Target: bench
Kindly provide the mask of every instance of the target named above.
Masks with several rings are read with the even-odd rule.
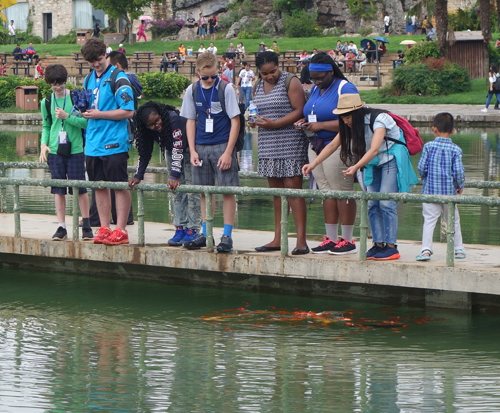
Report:
[[[78,52],[72,51],[71,54],[74,58],[75,62],[79,61],[79,60],[81,53],[82,52]]]
[[[152,67],[153,61],[151,60],[135,59],[137,60],[131,60],[130,62],[134,68],[134,72],[137,73],[139,69],[146,69],[147,72],[150,72]]]
[[[83,70],[85,65],[89,70],[90,73],[92,70],[89,65],[88,62],[84,61],[77,61],[76,64],[77,67],[79,72],[79,75],[83,75]]]
[[[13,74],[18,75],[19,75],[19,71],[20,69],[24,69],[24,74],[28,76],[30,75],[30,67],[31,65],[26,62],[20,61],[13,61],[12,64],[11,69],[13,70]]]
[[[153,51],[134,51],[133,54],[135,60],[152,60],[152,59],[155,54],[155,52]]]

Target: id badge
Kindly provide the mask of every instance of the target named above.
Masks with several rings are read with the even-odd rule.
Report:
[[[317,116],[314,114],[309,114],[308,117],[308,122],[310,123],[317,122]]]
[[[67,131],[60,131],[58,134],[59,145],[60,144],[67,144]]]
[[[206,132],[211,133],[213,133],[214,129],[213,130],[214,123],[212,118],[207,118],[206,121]]]

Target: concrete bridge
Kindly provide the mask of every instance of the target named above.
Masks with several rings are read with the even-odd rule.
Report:
[[[466,245],[467,259],[455,261],[455,267],[446,267],[446,244],[435,242],[435,253],[430,262],[416,262],[415,257],[420,251],[419,241],[399,241],[400,259],[387,262],[361,261],[356,253],[347,256],[315,255],[281,257],[280,252],[256,253],[254,248],[271,240],[271,233],[236,229],[233,234],[235,250],[232,254],[209,253],[205,250],[191,251],[177,247],[169,247],[166,243],[174,231],[173,225],[145,222],[146,246],[138,245],[138,225],[128,226],[131,245],[107,246],[84,242],[65,241],[59,242],[51,241],[50,236],[58,225],[54,216],[25,214],[21,215],[22,237],[14,237],[14,214],[0,214],[0,265],[4,268],[14,267],[34,270],[55,271],[89,276],[131,278],[147,280],[261,290],[271,290],[284,293],[348,297],[401,305],[433,306],[466,310],[500,310],[500,246]],[[309,246],[316,246],[319,240],[309,239]],[[216,240],[221,235],[220,229],[214,228]],[[295,245],[295,239],[289,238],[290,249]],[[73,231],[70,223],[68,233]]]

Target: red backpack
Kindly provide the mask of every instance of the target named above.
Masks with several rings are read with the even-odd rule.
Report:
[[[373,125],[376,117],[381,113],[386,113],[393,118],[398,127],[400,127],[403,132],[406,141],[406,145],[410,154],[411,155],[415,155],[421,152],[424,144],[420,136],[418,129],[414,128],[408,120],[390,112],[383,110],[374,110],[370,116],[370,128],[373,133]],[[404,144],[403,142],[396,140],[391,138],[385,137],[385,139],[395,142],[395,143]]]

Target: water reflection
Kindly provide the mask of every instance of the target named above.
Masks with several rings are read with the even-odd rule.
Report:
[[[500,364],[498,349],[498,316],[471,316],[445,312],[404,308],[383,308],[359,303],[171,285],[3,270],[0,279],[0,411],[17,412],[78,411],[141,412],[161,411],[186,412],[397,412],[496,412],[500,411],[498,371]],[[331,323],[283,322],[277,318],[285,311],[336,312],[340,321]],[[217,322],[205,320],[202,315],[236,314],[241,306],[256,313],[265,311],[274,318],[263,325],[241,316]],[[374,324],[379,320],[399,320],[398,328],[362,328]]]
[[[467,180],[500,180],[500,137],[496,130],[481,128],[460,128],[453,139],[462,149],[464,154],[463,159]],[[463,237],[466,244],[500,244],[500,233],[495,226],[498,221],[499,209],[470,205],[459,206],[461,216]],[[271,199],[264,197],[239,197],[237,224],[239,228],[262,230],[273,230],[274,220]],[[33,145],[37,140],[32,132],[29,136],[16,132],[0,132],[0,144],[3,150],[0,156],[0,161],[18,161],[22,160],[37,161],[39,155],[32,151]],[[423,221],[420,204],[400,204],[398,208],[400,227],[398,233],[399,239],[420,240]],[[24,212],[55,214],[53,200],[48,189],[21,187],[21,200]],[[145,192],[146,220],[156,222],[169,222],[170,218],[165,200],[166,194]],[[247,131],[244,148],[240,154],[241,171],[255,171],[257,163],[257,135]],[[322,235],[324,230],[324,220],[322,206],[317,200],[308,207],[307,233]],[[38,170],[7,170],[7,176],[18,176],[38,178],[49,177],[49,172]],[[466,189],[465,195],[491,196],[500,194],[498,190],[490,190]],[[247,186],[268,187],[265,179],[242,179],[241,184]],[[147,174],[144,181],[148,183],[167,183],[167,177],[157,174]],[[151,166],[166,166],[156,146],[151,161]],[[419,128],[424,142],[433,139],[431,128]],[[223,225],[222,208],[216,208],[215,226]],[[8,211],[12,211],[13,189],[9,187],[7,200]],[[137,150],[131,149],[129,165],[135,165],[137,161]],[[24,149],[18,151],[16,141],[23,142]],[[411,158],[415,169],[418,162],[418,155]],[[295,232],[294,221],[290,219],[290,231]],[[356,222],[355,235],[359,237],[358,218]],[[411,192],[418,193],[421,189],[415,186]],[[71,201],[68,199],[67,210],[71,212]],[[133,202],[136,202],[136,195],[133,191]],[[439,241],[439,235],[436,230],[435,238]],[[221,199],[217,198],[216,202],[221,204]],[[304,188],[309,184],[305,181]],[[24,151],[22,155],[17,154]]]

